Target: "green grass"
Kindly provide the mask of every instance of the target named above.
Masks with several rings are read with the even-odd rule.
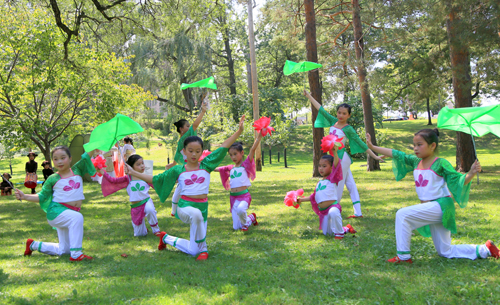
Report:
[[[309,194],[313,191],[317,179],[311,178],[312,171],[310,126],[301,126],[293,136],[295,140],[294,148],[288,150],[290,168],[285,169],[282,163],[266,164],[251,188],[253,200],[250,210],[257,213],[260,225],[245,233],[232,231],[228,193],[222,188],[217,175],[213,174],[209,198],[210,206],[207,243],[210,255],[209,260],[201,263],[170,247],[161,252],[156,250],[158,239],[151,235],[141,238],[134,238],[126,192],[122,191],[105,199],[101,196],[99,186],[94,183],[85,183],[86,202],[82,210],[85,219],[84,252],[95,257],[93,262],[69,263],[69,256],[53,257],[34,252],[32,257],[22,257],[26,238],[57,242],[57,234],[47,223],[45,216],[36,203],[22,202],[0,197],[0,304],[129,304],[311,304],[324,303],[347,304],[472,304],[498,304],[500,300],[499,260],[444,259],[437,255],[431,240],[415,235],[412,239],[413,266],[389,265],[383,261],[395,255],[394,217],[398,209],[418,202],[411,177],[395,183],[390,162],[383,164],[381,172],[365,172],[364,161],[356,161],[351,167],[361,196],[364,219],[349,221],[359,231],[354,237],[349,235],[340,242],[323,235],[318,229],[318,218],[307,204],[297,210],[283,206],[283,197],[287,191],[302,188]],[[479,156],[484,169],[479,186],[473,183],[468,208],[457,210],[458,234],[454,235],[453,244],[482,243],[489,239],[500,242],[498,227],[500,208],[497,202],[500,166],[499,156],[500,140],[491,136],[478,139]],[[412,134],[425,126],[426,120],[385,123],[383,132],[389,135],[385,145],[411,152]],[[188,226],[170,216],[170,203],[160,204],[157,194],[151,194],[157,209],[160,228],[175,236],[188,237]],[[440,155],[455,164],[453,132],[444,132]],[[142,148],[139,153],[155,161],[155,172],[159,172],[166,162],[165,149],[153,145],[149,156]],[[352,213],[349,197],[345,190],[343,206],[344,225],[348,222],[345,218]],[[21,177],[26,157],[15,160],[15,176]],[[9,163],[1,160],[0,167],[5,172]]]

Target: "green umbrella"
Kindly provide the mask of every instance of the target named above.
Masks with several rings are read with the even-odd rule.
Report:
[[[114,118],[96,127],[91,133],[89,142],[83,145],[86,152],[88,152],[97,149],[104,151],[109,151],[119,140],[128,135],[138,133],[145,130],[136,122],[127,116],[121,114],[117,114]]]
[[[438,122],[437,127],[440,128],[458,131],[472,135],[474,150],[477,158],[476,148],[474,139],[474,135],[480,137],[489,133],[493,133],[500,138],[500,105],[491,105],[493,106],[475,107],[470,107],[451,109],[445,107],[441,109],[438,115]],[[478,184],[479,182],[479,176],[478,178]]]
[[[184,90],[188,88],[192,88],[196,87],[203,88],[208,88],[216,90],[217,88],[216,84],[215,83],[214,78],[212,75],[211,77],[201,80],[191,84],[182,83],[181,86],[181,90]]]
[[[322,65],[317,63],[306,61],[304,61],[297,63],[287,60],[283,69],[284,76],[285,75],[290,75],[294,73],[301,72],[306,72],[312,70],[317,69],[322,67]]]

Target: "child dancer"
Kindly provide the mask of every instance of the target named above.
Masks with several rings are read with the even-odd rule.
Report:
[[[31,194],[36,194],[37,173],[38,165],[35,159],[38,155],[36,153],[32,152],[31,152],[26,155],[29,157],[29,161],[27,162],[26,163],[25,167],[25,171],[27,175],[30,173],[34,173],[35,179],[34,177],[35,188],[31,188]]]
[[[50,243],[38,241],[31,239],[27,240],[24,255],[30,256],[34,250],[50,255],[56,255],[71,254],[70,261],[92,260],[93,258],[82,253],[83,227],[83,215],[79,212],[84,198],[82,177],[87,173],[91,176],[95,174],[95,169],[88,154],[84,153],[81,160],[71,167],[71,154],[69,149],[65,146],[57,146],[51,153],[54,164],[59,170],[56,174],[51,175],[43,186],[41,191],[37,194],[25,194],[16,188],[15,194],[17,199],[30,201],[39,203],[43,211],[47,212],[47,218],[49,225],[56,228],[58,233],[59,243]]]
[[[458,173],[447,160],[436,157],[439,133],[437,129],[423,129],[416,133],[413,139],[415,156],[406,154],[400,151],[374,146],[371,142],[370,134],[366,135],[368,145],[373,151],[393,158],[393,169],[397,182],[405,177],[408,171],[413,170],[417,194],[422,204],[401,208],[396,214],[396,223],[395,227],[397,247],[397,256],[387,261],[393,263],[412,263],[410,252],[410,246],[412,230],[417,229],[423,236],[428,237],[432,236],[435,247],[439,255],[448,258],[467,258],[473,260],[477,258],[486,258],[491,255],[499,259],[499,249],[489,240],[483,245],[451,245],[451,233],[456,233],[455,208],[450,192],[461,207],[465,208],[468,202],[470,187],[470,182],[481,169],[480,163],[476,160],[466,175]]]
[[[262,133],[258,133],[257,138],[250,150],[247,159],[243,159],[244,155],[242,143],[240,142],[235,143],[229,148],[228,152],[232,161],[236,164],[220,167],[215,170],[219,172],[223,186],[226,190],[230,190],[230,210],[233,220],[233,229],[238,230],[247,231],[249,226],[253,224],[254,226],[258,225],[256,213],[252,213],[247,216],[247,211],[250,205],[252,199],[248,189],[251,185],[250,178],[253,182],[256,176],[256,168],[254,160],[255,151],[262,137]]]
[[[54,172],[53,170],[50,166],[50,162],[48,161],[43,161],[42,164],[43,170],[42,170],[44,177],[45,181],[42,183],[42,187],[43,185],[50,175],[51,176]]]
[[[309,99],[311,103],[319,112],[314,124],[314,128],[321,128],[330,127],[329,133],[340,137],[344,138],[343,143],[346,144],[346,139],[349,139],[351,153],[363,153],[365,152],[378,161],[384,162],[381,158],[373,153],[359,137],[353,127],[349,125],[347,122],[351,115],[351,106],[347,104],[342,104],[337,107],[337,118],[329,114],[310,94],[310,93],[304,90],[304,95]],[[362,214],[359,194],[350,168],[352,160],[348,153],[343,149],[338,152],[342,167],[343,176],[342,180],[338,182],[338,200],[340,204],[345,184],[350,194],[354,210],[354,215],[349,216],[348,218],[354,218],[363,217]]]
[[[144,219],[146,216],[154,234],[158,236],[160,232],[158,225],[157,216],[154,204],[149,195],[150,184],[149,184],[142,180],[133,180],[131,176],[127,175],[123,177],[115,178],[111,177],[104,169],[100,169],[103,176],[103,180],[101,186],[104,197],[114,193],[119,190],[126,188],[131,204],[131,212],[132,224],[134,231],[134,236],[144,236],[148,234]],[[127,159],[126,164],[133,168],[137,173],[144,173],[145,167],[143,159],[140,155],[134,154]]]
[[[1,196],[5,196],[12,195],[12,190],[14,187],[12,183],[11,181],[10,183],[11,175],[7,173],[4,173],[2,176],[2,181],[0,185],[1,192]]]
[[[187,157],[187,163],[184,165],[177,165],[173,167],[161,174],[154,176],[139,173],[127,165],[128,173],[153,185],[160,198],[161,202],[164,202],[171,192],[177,180],[181,188],[181,198],[178,203],[178,207],[175,216],[185,223],[190,224],[190,239],[188,240],[168,235],[164,232],[160,232],[160,241],[158,249],[162,250],[166,248],[166,243],[190,255],[198,257],[196,260],[204,260],[208,259],[208,255],[206,243],[208,204],[207,196],[209,191],[210,178],[210,174],[220,163],[224,158],[227,153],[229,147],[233,144],[243,131],[244,115],[239,122],[239,129],[216,150],[206,157],[200,162],[198,162],[203,150],[203,142],[200,138],[195,136],[189,137],[184,141],[184,152]]]
[[[184,147],[184,142],[186,138],[197,135],[196,131],[202,120],[205,114],[208,109],[208,102],[206,98],[208,94],[207,92],[202,98],[203,101],[202,105],[201,110],[198,116],[191,126],[187,120],[182,119],[174,123],[176,127],[177,131],[180,135],[180,137],[174,158],[174,162],[169,164],[165,167],[166,171],[177,164],[183,165],[187,163],[187,158],[183,151]],[[178,184],[172,198],[172,209],[171,216],[175,216],[178,202],[180,198],[181,189],[180,189]]]
[[[334,234],[335,238],[340,240],[344,238],[345,233],[357,233],[349,223],[344,227],[342,226],[341,207],[337,200],[338,192],[338,182],[342,180],[342,166],[339,164],[338,147],[334,145],[334,156],[324,155],[320,160],[318,170],[324,179],[319,181],[317,184],[315,192],[308,198],[297,198],[297,203],[301,203],[307,201],[311,201],[313,211],[319,216],[319,229],[322,230],[324,235],[330,235]]]
[[[124,145],[122,148],[121,152],[125,159],[126,162],[130,156],[136,153],[136,151],[133,145],[133,141],[130,137],[126,137],[122,140],[124,141]]]

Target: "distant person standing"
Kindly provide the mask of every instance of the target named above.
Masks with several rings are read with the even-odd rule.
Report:
[[[136,151],[133,145],[133,140],[129,137],[125,137],[123,140],[125,144],[124,145],[122,148],[122,154],[124,157],[126,162],[130,156],[136,153]]]
[[[37,157],[37,153],[31,152],[27,154],[29,160],[26,164],[25,169],[26,174],[25,185],[26,186],[31,189],[31,194],[36,194],[37,175],[37,171],[38,165],[35,159]]]
[[[53,169],[50,166],[50,161],[46,161],[42,162],[42,164],[43,169],[42,170],[44,176],[44,180],[46,181],[48,177],[54,173]],[[42,184],[43,186],[43,183]]]

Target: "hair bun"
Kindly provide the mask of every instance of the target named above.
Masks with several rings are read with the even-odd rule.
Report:
[[[436,128],[433,129],[433,130],[437,137],[438,135],[438,138],[440,134],[438,129]]]

